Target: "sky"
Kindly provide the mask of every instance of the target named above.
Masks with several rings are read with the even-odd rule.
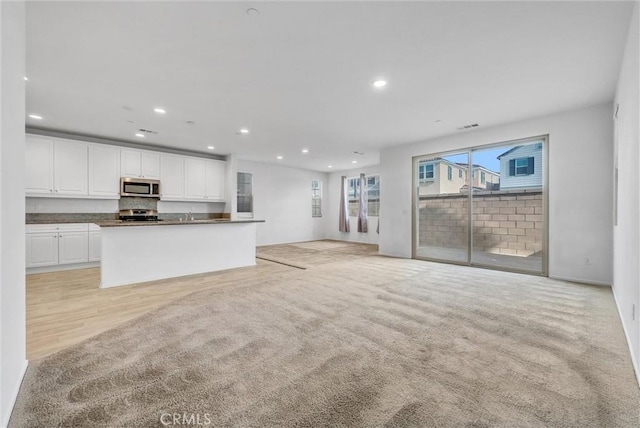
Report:
[[[488,169],[500,173],[500,162],[497,157],[510,149],[514,146],[499,146],[501,147],[478,150],[473,150],[473,163],[478,164]],[[465,154],[443,156],[444,159],[454,162],[467,163],[468,161],[466,152]]]

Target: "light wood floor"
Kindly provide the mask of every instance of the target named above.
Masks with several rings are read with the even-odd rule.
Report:
[[[262,260],[257,260],[257,266],[207,274],[196,275],[135,285],[102,289],[98,288],[100,274],[99,268],[95,268],[40,274],[26,275],[27,320],[27,359],[32,360],[46,356],[133,319],[195,291],[223,286],[250,277],[289,271],[293,268]]]

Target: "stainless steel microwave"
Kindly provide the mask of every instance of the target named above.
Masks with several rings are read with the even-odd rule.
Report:
[[[147,197],[160,198],[160,180],[155,180],[123,177],[120,181],[120,195],[123,196]]]

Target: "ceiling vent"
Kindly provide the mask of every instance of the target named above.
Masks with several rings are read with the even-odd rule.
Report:
[[[141,128],[140,127],[139,132],[146,134],[150,134],[155,135],[159,133],[156,131]]]
[[[364,154],[363,152],[355,151],[351,152],[356,155],[358,155],[363,156]]]
[[[474,124],[465,125],[457,128],[457,130],[465,130],[477,127],[480,125],[478,123],[474,123]]]

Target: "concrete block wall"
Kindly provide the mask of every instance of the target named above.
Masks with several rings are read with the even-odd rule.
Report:
[[[544,217],[543,198],[542,192],[512,193],[491,192],[491,193],[474,195],[473,210],[473,236],[474,250],[491,253],[513,255],[527,257],[541,252],[543,248]],[[463,249],[467,247],[468,233],[468,196],[463,194],[421,197],[419,204],[419,245]]]

